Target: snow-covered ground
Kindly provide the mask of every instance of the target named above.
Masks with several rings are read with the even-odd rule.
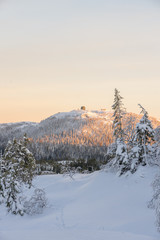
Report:
[[[78,174],[74,176],[74,181],[71,178],[60,175],[52,175],[40,176],[36,178],[34,184],[39,187],[45,189],[48,200],[48,206],[42,214],[35,216],[14,216],[6,213],[5,209],[1,205],[0,210],[0,240],[87,240],[159,240],[160,236],[154,224],[155,218],[153,210],[147,208],[147,202],[151,199],[152,193],[151,183],[156,172],[155,168],[142,167],[133,175],[126,177],[119,177],[112,173],[108,172],[100,171],[87,175]]]

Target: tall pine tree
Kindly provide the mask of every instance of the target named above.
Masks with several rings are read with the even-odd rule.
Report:
[[[122,126],[122,119],[125,111],[124,108],[122,101],[123,98],[120,96],[120,92],[116,89],[115,88],[114,100],[114,104],[112,106],[113,112],[114,110],[113,116],[114,120],[113,121],[113,135],[115,139],[115,142],[117,142],[117,139],[122,140],[123,140],[124,134],[124,132]]]
[[[125,110],[122,101],[123,98],[121,97],[120,92],[116,89],[115,88],[114,103],[112,107],[112,108],[114,112],[113,115],[114,120],[113,121],[113,134],[115,141],[115,158],[113,162],[113,165],[115,165],[118,167],[119,175],[121,175],[129,169],[129,163],[127,151],[127,147],[124,140],[124,133],[122,123],[122,119],[125,113]]]

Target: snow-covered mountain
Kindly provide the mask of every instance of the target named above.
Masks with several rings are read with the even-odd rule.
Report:
[[[3,142],[3,138],[8,140],[13,138],[14,137],[18,138],[22,136],[25,132],[30,138],[37,137],[41,137],[45,135],[56,134],[60,134],[65,131],[66,132],[68,132],[72,130],[76,131],[80,131],[84,125],[88,125],[88,124],[91,119],[95,123],[100,121],[106,124],[107,123],[111,123],[111,118],[112,114],[111,112],[103,111],[90,111],[78,110],[74,110],[70,112],[66,112],[58,113],[44,120],[43,120],[39,123],[30,122],[26,122],[10,123],[0,124],[0,138]]]
[[[22,135],[25,131],[25,133],[29,133],[29,135],[33,133],[37,130],[40,131],[45,128],[45,130],[46,130],[52,126],[54,134],[55,133],[61,131],[67,131],[71,129],[78,128],[82,126],[84,122],[86,122],[91,119],[93,119],[98,120],[96,121],[102,120],[105,122],[109,123],[111,122],[112,114],[111,112],[108,112],[104,110],[98,111],[75,110],[74,110],[73,111],[67,112],[60,112],[49,117],[39,123],[31,122],[24,122],[10,123],[6,123],[0,124],[0,135],[3,131],[3,133],[16,134],[22,132]],[[57,122],[59,122],[59,129],[57,129]]]
[[[22,137],[26,133],[28,137],[34,140],[34,141],[48,142],[55,144],[63,143],[64,144],[88,145],[101,146],[107,145],[112,142],[112,117],[113,113],[109,111],[103,110],[90,111],[84,110],[74,110],[69,112],[63,112],[55,114],[44,120],[39,123],[30,122],[8,123],[4,124],[0,124],[0,149],[4,150],[5,146],[9,139],[18,138]],[[132,113],[127,113],[124,117],[124,126],[126,127],[130,125],[134,127],[141,117],[142,116]],[[152,121],[153,127],[155,128],[160,125],[160,122],[154,118],[150,118]]]
[[[52,133],[59,133],[64,131],[68,131],[72,129],[76,129],[79,130],[83,125],[89,123],[87,122],[95,120],[94,121],[95,124],[100,122],[104,124],[111,124],[112,122],[112,117],[113,113],[109,111],[103,110],[88,111],[86,110],[72,110],[74,111],[66,112],[60,112],[53,115],[38,123],[32,122],[28,122],[6,123],[0,124],[0,135],[4,134],[5,135],[20,135],[24,133],[26,133],[31,136],[33,134],[38,131],[41,136],[40,132],[43,131],[41,130],[48,132],[48,128],[50,131],[52,127]],[[151,117],[152,123],[154,127],[156,127],[160,125],[160,121],[159,121],[155,118]],[[140,119],[140,115],[139,115],[132,113],[128,113],[127,116],[129,115],[136,118],[137,120]]]

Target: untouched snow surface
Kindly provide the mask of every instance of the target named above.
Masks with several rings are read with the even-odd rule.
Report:
[[[160,240],[160,235],[156,230],[154,223],[155,220],[154,211],[147,208],[147,202],[151,199],[152,193],[151,183],[157,169],[145,167],[140,169],[133,175],[126,177],[118,177],[114,174],[109,172],[100,171],[87,175],[78,174],[74,176],[74,180],[60,175],[52,175],[40,176],[36,178],[34,184],[37,186],[45,189],[48,200],[48,207],[41,215],[31,216],[14,216],[6,213],[5,209],[1,205],[0,210],[0,240],[87,240]]]

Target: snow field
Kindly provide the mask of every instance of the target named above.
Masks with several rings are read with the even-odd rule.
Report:
[[[159,240],[160,236],[154,224],[155,218],[153,210],[147,208],[147,202],[152,198],[152,190],[151,183],[156,172],[156,168],[141,167],[136,173],[127,177],[123,176],[121,178],[110,172],[100,171],[88,175],[76,174],[73,181],[70,177],[63,177],[61,174],[57,175],[49,175],[37,177],[34,182],[35,186],[45,189],[48,200],[48,206],[42,214],[34,216],[23,216],[23,217],[6,214],[6,211],[1,205],[0,210],[0,240],[74,240]]]

